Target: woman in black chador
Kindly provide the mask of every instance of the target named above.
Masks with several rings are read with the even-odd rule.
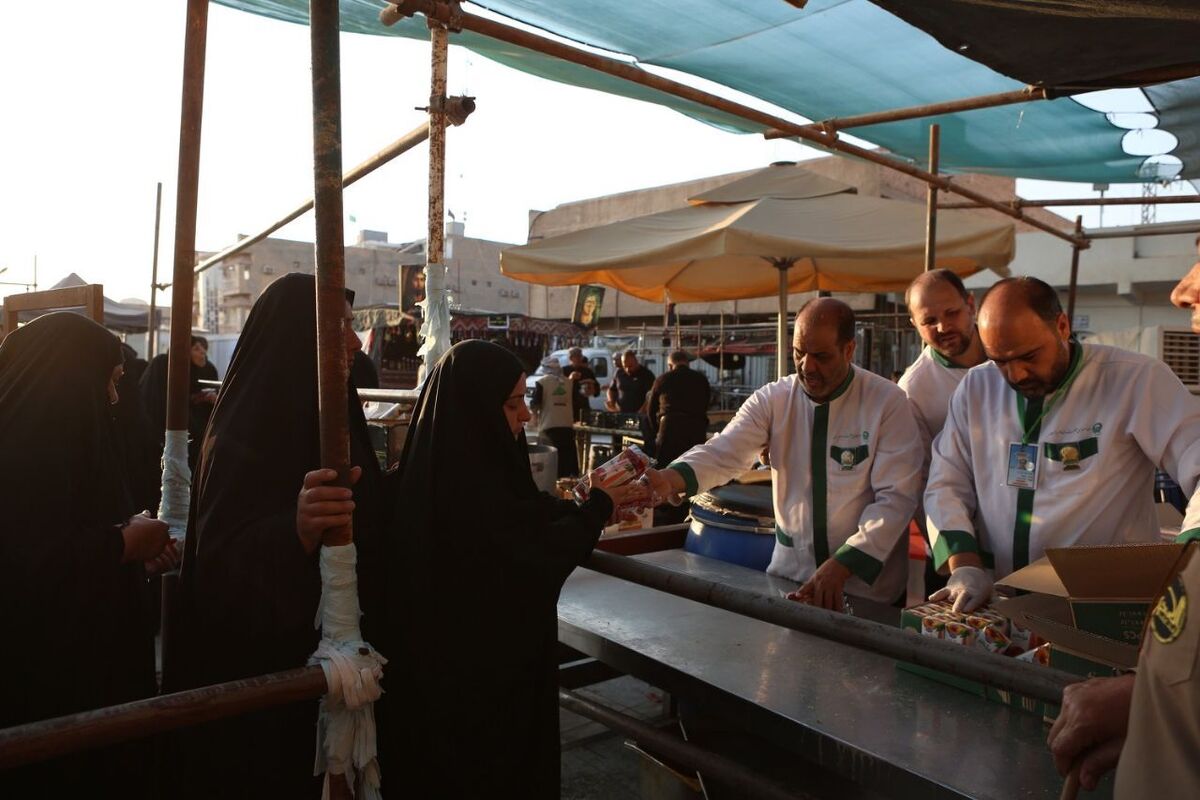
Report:
[[[205,435],[193,487],[193,499],[179,590],[179,614],[164,677],[168,689],[191,688],[304,666],[321,635],[313,626],[321,590],[317,549],[323,529],[353,521],[364,632],[369,641],[378,618],[377,536],[382,527],[381,477],[354,388],[347,383],[352,461],[362,472],[352,491],[321,485],[334,474],[320,471],[314,277],[290,273],[271,284],[256,302],[242,332]],[[318,701],[314,700],[199,727],[181,737],[182,764],[172,780],[176,797],[318,797],[322,782],[312,776]],[[347,327],[347,355],[360,346],[356,335]]]
[[[142,605],[146,561],[160,557],[168,540],[165,524],[132,514],[112,412],[123,362],[119,341],[101,326],[75,313],[44,315],[9,335],[0,346],[0,563],[0,728],[144,698],[156,692],[152,638]],[[134,797],[143,796],[152,767],[145,746],[135,743],[67,757],[22,769],[0,772],[0,797]]]
[[[572,570],[589,556],[614,508],[632,491],[627,487],[594,490],[582,506],[539,493],[533,483],[522,426],[530,417],[524,401],[525,370],[513,354],[495,344],[471,340],[452,347],[432,371],[422,391],[401,461],[401,486],[390,541],[387,638],[377,644],[390,661],[385,670],[384,725],[380,741],[384,791],[400,789],[407,798],[555,798],[559,796],[556,602],[562,585]]]

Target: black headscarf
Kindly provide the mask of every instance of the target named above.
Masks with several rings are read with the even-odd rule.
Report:
[[[401,458],[401,487],[400,514],[412,521],[411,536],[405,539],[407,546],[435,545],[446,550],[443,555],[459,557],[474,548],[482,556],[489,550],[477,536],[442,537],[440,531],[479,527],[481,509],[486,509],[490,525],[518,527],[533,522],[538,492],[532,478],[525,438],[511,433],[502,408],[525,369],[513,354],[496,344],[472,339],[453,346],[433,368],[420,395]],[[472,499],[464,504],[464,493]]]
[[[116,385],[119,399],[113,410],[127,491],[134,508],[140,511],[157,509],[161,480],[160,463],[161,452],[156,446],[138,386],[139,380],[148,365],[129,345],[121,344],[124,361],[124,373]]]
[[[271,284],[255,303],[243,329],[206,432],[196,475],[180,585],[180,649],[172,655],[171,688],[197,686],[303,666],[319,640],[313,623],[321,591],[317,555],[304,552],[295,528],[296,503],[305,473],[320,467],[314,277],[290,273]],[[184,783],[214,780],[225,786],[234,774],[240,790],[251,785],[272,796],[302,797],[310,791],[316,706],[314,702],[259,714],[199,730],[187,747],[190,763]],[[375,619],[378,556],[372,550],[381,525],[380,474],[352,384],[347,384],[352,461],[364,471],[355,488],[354,534],[359,553],[359,587],[366,636]],[[222,770],[212,770],[213,761],[225,763]],[[206,789],[198,784],[190,788],[203,795]]]
[[[513,436],[502,407],[515,390],[524,369],[514,355],[498,345],[476,340],[454,345],[432,370],[420,396],[401,462],[402,473],[388,586],[388,630],[399,638],[380,643],[391,660],[386,671],[390,688],[383,698],[384,721],[400,720],[381,727],[381,753],[386,787],[389,774],[404,776],[403,788],[414,796],[557,798],[559,761],[556,695],[556,599],[566,577],[591,551],[612,504],[599,490],[583,508],[540,494],[533,483],[524,435]],[[461,722],[471,719],[472,755],[467,763],[462,759]]]
[[[69,512],[72,523],[86,525],[121,523],[132,513],[121,483],[107,385],[114,368],[123,362],[119,340],[104,328],[79,314],[60,312],[41,316],[8,336],[0,347],[0,444],[6,457],[0,459],[0,492],[5,498],[5,521],[46,519]]]
[[[114,368],[123,361],[118,340],[101,326],[77,314],[64,312],[42,316],[9,335],[0,347],[0,503],[5,519],[0,531],[0,629],[0,727],[133,700],[154,693],[153,648],[141,605],[142,565],[121,563],[124,539],[119,527],[133,512],[125,490],[107,386]],[[23,780],[35,783],[41,797],[84,788],[89,796],[105,797],[112,788],[104,774],[127,769],[124,748],[57,760],[42,767],[0,773],[0,793],[23,797]],[[135,783],[129,780],[123,794],[136,794]]]

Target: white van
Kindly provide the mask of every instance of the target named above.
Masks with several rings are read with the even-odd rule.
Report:
[[[583,348],[584,357],[596,376],[600,391],[597,397],[589,397],[591,409],[599,411],[604,411],[607,391],[615,373],[616,362],[612,353],[605,348]],[[537,380],[545,374],[540,365],[536,371],[526,379],[526,398],[531,400]],[[557,359],[563,368],[564,374],[569,374],[569,363],[568,350],[556,350],[549,355]]]

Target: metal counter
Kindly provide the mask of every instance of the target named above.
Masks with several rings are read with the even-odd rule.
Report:
[[[703,707],[706,711],[887,797],[1057,798],[1062,786],[1045,744],[1047,727],[1039,718],[897,669],[891,659],[662,593],[580,568],[566,583],[559,602],[559,637],[565,644]],[[748,569],[676,550],[636,556],[654,564],[762,593],[787,593],[797,584]],[[877,616],[878,605],[852,601],[859,616]],[[1111,797],[1111,779],[1087,797]]]

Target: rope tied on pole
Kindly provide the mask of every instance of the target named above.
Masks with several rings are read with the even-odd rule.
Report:
[[[357,591],[356,546],[352,543],[341,546],[325,546],[320,549],[322,591],[315,625],[322,630],[322,638],[309,663],[321,666],[329,689],[320,702],[314,775],[325,774],[323,800],[331,798],[331,781],[342,776],[353,795],[366,800],[381,800],[379,767],[377,762],[376,729],[372,703],[384,693],[379,684],[387,659],[363,640],[359,624],[361,613]]]

